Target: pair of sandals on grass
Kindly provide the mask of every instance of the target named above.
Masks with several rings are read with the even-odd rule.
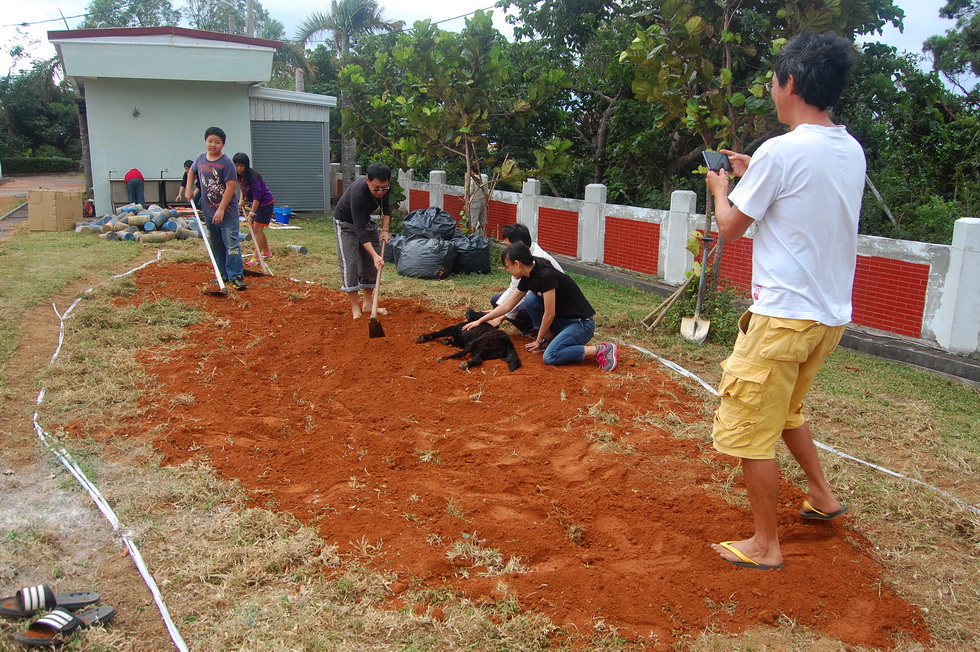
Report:
[[[0,598],[0,615],[10,618],[28,618],[40,612],[49,612],[30,624],[26,631],[14,635],[15,640],[30,647],[51,647],[65,643],[76,631],[104,624],[116,616],[116,610],[108,606],[92,606],[101,601],[100,594],[92,592],[77,592],[56,595],[50,586],[45,583],[32,587],[27,587],[8,597]]]

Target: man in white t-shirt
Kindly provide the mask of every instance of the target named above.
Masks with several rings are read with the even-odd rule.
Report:
[[[730,195],[726,173],[708,171],[707,184],[715,199],[718,230],[727,243],[739,239],[753,223],[758,227],[753,239],[752,305],[739,322],[740,332],[731,356],[722,364],[721,403],[714,417],[713,436],[715,449],[740,459],[756,530],[751,538],[711,545],[724,560],[742,567],[767,570],[784,568],[777,530],[778,470],[775,460],[775,444],[781,437],[806,475],[809,492],[799,513],[806,520],[831,520],[846,512],[825,479],[809,427],[802,413],[803,401],[827,356],[835,349],[851,316],[851,293],[856,263],[858,222],[867,165],[862,147],[843,127],[833,124],[829,112],[839,99],[856,56],[852,44],[834,34],[803,32],[789,41],[776,58],[771,93],[779,121],[789,126],[790,132],[765,142],[752,157],[725,150],[740,181]]]
[[[523,335],[535,335],[540,325],[534,321],[540,319],[539,313],[543,312],[543,305],[539,305],[537,310],[528,310],[529,304],[533,308],[535,303],[540,304],[540,299],[532,293],[527,293],[522,301],[512,310],[503,317],[490,321],[493,326],[499,326],[505,318],[513,324]],[[540,247],[537,243],[532,241],[530,232],[526,225],[520,223],[508,224],[502,229],[501,236],[506,247],[517,242],[522,242],[528,246],[533,257],[546,259],[558,272],[563,272],[562,268],[553,257]],[[495,308],[498,304],[506,303],[510,296],[516,292],[520,279],[514,277],[507,289],[503,293],[492,295],[490,304]]]

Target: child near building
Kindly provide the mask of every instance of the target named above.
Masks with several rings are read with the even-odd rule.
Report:
[[[205,217],[205,222],[216,263],[226,281],[239,291],[247,289],[243,279],[244,269],[240,246],[237,189],[237,174],[233,161],[222,152],[226,141],[226,133],[218,127],[209,127],[205,133],[206,151],[198,155],[188,172],[184,195],[188,197],[192,196],[194,184],[197,179],[201,194],[201,207]]]
[[[250,167],[250,160],[246,153],[236,153],[232,159],[235,165],[238,177],[238,183],[241,189],[247,212],[246,217],[253,229],[255,240],[255,246],[263,258],[269,258],[273,255],[264,231],[271,223],[275,206],[274,197],[263,178],[257,171]],[[254,260],[250,260],[246,264],[252,266],[259,264]]]

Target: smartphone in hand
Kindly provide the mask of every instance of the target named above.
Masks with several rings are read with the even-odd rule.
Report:
[[[733,168],[727,155],[716,151],[707,151],[703,151],[703,156],[708,169],[714,171],[724,170],[729,173],[733,173]]]

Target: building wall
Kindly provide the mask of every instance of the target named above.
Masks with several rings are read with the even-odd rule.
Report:
[[[110,212],[109,179],[121,179],[130,168],[138,168],[146,178],[180,178],[183,173],[183,162],[204,152],[204,131],[211,126],[218,126],[227,133],[225,152],[230,156],[239,151],[251,151],[248,85],[211,82],[191,82],[109,79],[85,79],[85,91],[96,208],[101,213]]]

